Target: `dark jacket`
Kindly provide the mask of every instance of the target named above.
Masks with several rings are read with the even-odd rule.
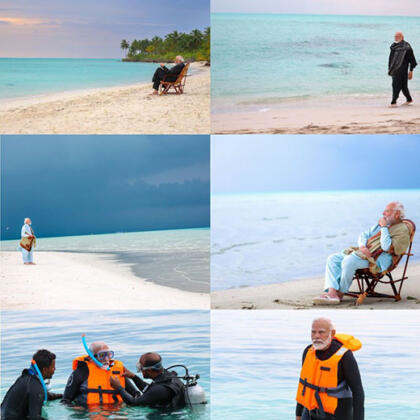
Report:
[[[44,389],[38,377],[32,373],[28,369],[24,369],[21,375],[11,387],[6,394],[1,405],[1,420],[22,420],[26,419],[35,420],[39,420],[43,419],[41,413],[44,400]],[[61,394],[48,393],[48,400],[54,400],[62,397]]]
[[[177,378],[176,372],[171,372],[164,370],[160,375],[155,378],[153,382],[149,384],[141,379],[136,375],[133,380],[135,384],[142,392],[137,392],[136,396],[131,396],[124,388],[120,387],[117,390],[123,399],[128,405],[147,406],[157,408],[180,408],[185,406],[184,389],[184,385],[182,381]]]

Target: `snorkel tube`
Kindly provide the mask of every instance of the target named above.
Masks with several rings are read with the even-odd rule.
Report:
[[[92,360],[96,365],[102,369],[104,369],[104,365],[100,362],[97,360],[88,347],[86,341],[85,334],[83,334],[82,337],[82,342],[85,349],[87,353]],[[110,369],[109,365],[106,369],[106,370],[110,370]]]
[[[48,398],[47,388],[43,378],[42,374],[39,369],[35,360],[32,360],[31,363],[35,370],[38,376],[44,390],[44,402],[47,402]]]

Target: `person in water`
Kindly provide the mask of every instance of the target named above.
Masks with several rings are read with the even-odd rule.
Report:
[[[45,396],[43,385],[33,364],[29,369],[24,369],[21,375],[7,392],[1,405],[1,420],[43,419],[41,412]],[[45,381],[51,379],[55,371],[55,362],[56,356],[47,350],[43,349],[38,351],[33,355],[33,359],[36,363]],[[62,398],[62,394],[56,394],[48,392],[47,394],[48,400],[53,400]]]
[[[185,406],[184,385],[182,381],[178,379],[175,372],[170,372],[163,368],[161,355],[149,352],[142,355],[137,364],[137,368],[139,372],[141,371],[144,378],[153,380],[150,384],[144,381],[133,373],[126,369],[124,375],[132,380],[141,392],[137,392],[134,396],[130,395],[123,387],[118,379],[114,377],[110,377],[110,384],[121,396],[127,405],[146,406],[160,408],[180,408]]]
[[[175,65],[169,69],[166,67],[164,63],[160,63],[160,67],[157,68],[154,74],[152,79],[153,85],[153,95],[157,95],[159,90],[160,82],[164,80],[170,82],[174,82],[185,66],[184,60],[182,56],[177,56],[175,59]]]
[[[413,101],[408,88],[408,80],[411,80],[413,76],[413,71],[417,64],[413,51],[409,43],[404,40],[404,36],[402,32],[396,32],[394,37],[395,41],[391,46],[390,51],[388,67],[388,75],[392,77],[392,82],[393,94],[390,107],[397,107],[397,100],[401,91],[407,99],[405,105],[411,105]]]
[[[62,402],[66,404],[76,403],[78,405],[84,406],[100,404],[113,404],[121,402],[122,398],[111,387],[109,381],[111,374],[120,378],[128,394],[135,395],[137,391],[132,383],[128,381],[126,382],[123,375],[124,369],[124,365],[119,361],[114,359],[114,353],[105,342],[94,342],[88,347],[91,353],[101,366],[99,366],[93,361],[89,355],[80,356],[73,360],[73,370],[67,382],[64,392]]]
[[[312,345],[305,347],[302,358],[302,365],[297,393],[296,420],[364,420],[364,391],[357,363],[352,352],[361,348],[361,342],[350,335],[337,334],[331,321],[323,317],[313,320],[311,334]]]
[[[358,241],[358,247],[349,247],[341,252],[330,255],[327,260],[324,289],[325,293],[320,296],[313,299],[313,303],[317,305],[334,304],[339,304],[345,293],[347,293],[351,285],[356,270],[369,268],[372,273],[377,273],[382,272],[388,269],[396,258],[405,253],[410,243],[410,229],[401,221],[405,216],[404,206],[398,202],[391,202],[386,207],[378,223],[368,230],[360,234]]]
[[[33,258],[33,249],[36,243],[36,239],[31,224],[32,223],[30,218],[24,218],[24,224],[21,230],[21,240],[19,245],[19,249],[21,250],[24,265],[34,265]]]

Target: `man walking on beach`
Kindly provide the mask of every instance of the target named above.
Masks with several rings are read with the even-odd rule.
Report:
[[[407,100],[405,105],[412,105],[413,100],[408,89],[408,80],[411,80],[413,76],[413,71],[417,64],[413,51],[409,43],[404,40],[404,36],[402,32],[395,32],[395,41],[391,46],[388,67],[388,75],[392,77],[392,84],[393,92],[392,101],[390,107],[397,107],[397,100],[401,91],[402,91]]]
[[[31,218],[24,218],[24,224],[21,230],[21,241],[19,247],[22,253],[23,261],[24,265],[34,265],[33,258],[33,249],[36,244],[36,239],[33,230],[31,226]]]
[[[169,69],[163,64],[165,63],[160,63],[160,67],[156,69],[152,79],[153,85],[153,94],[158,96],[159,90],[160,82],[164,80],[170,82],[174,82],[185,66],[184,60],[182,56],[176,56],[175,61],[176,65]]]

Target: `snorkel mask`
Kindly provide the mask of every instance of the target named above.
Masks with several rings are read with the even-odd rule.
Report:
[[[159,371],[163,368],[162,364],[162,360],[160,360],[160,361],[152,365],[147,366],[143,366],[139,360],[136,365],[137,369],[137,372],[139,372],[151,369],[152,370]]]
[[[106,370],[110,370],[110,367],[107,365],[105,365],[98,360],[93,354],[88,347],[86,341],[85,334],[83,334],[82,337],[82,342],[85,349],[85,350],[93,362],[100,368]],[[110,357],[110,361],[114,356],[114,352],[112,351],[104,351],[102,352],[98,352],[97,356],[102,355],[99,357],[102,357],[104,361],[105,360],[108,353],[112,353],[112,357]]]

